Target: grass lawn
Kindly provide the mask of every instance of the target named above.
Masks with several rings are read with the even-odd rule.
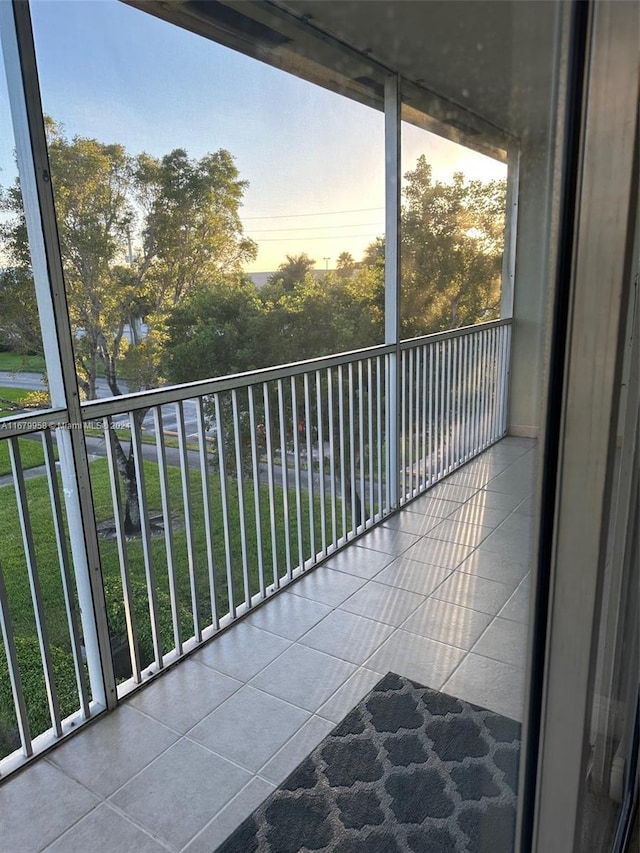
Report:
[[[45,361],[43,357],[39,355],[25,355],[11,351],[0,352],[0,371],[19,371],[43,373],[46,368]]]
[[[39,466],[44,464],[44,454],[40,437],[32,438],[19,438],[18,441],[23,470]],[[8,441],[0,441],[0,476],[6,475],[11,473],[11,466],[8,445]],[[57,449],[54,445],[54,454],[57,459],[58,457]]]
[[[28,389],[17,388],[13,387],[0,386],[0,416],[5,416],[14,414],[14,410],[10,403],[20,403],[29,392]]]
[[[261,525],[257,527],[253,486],[244,481],[245,522],[247,544],[243,561],[238,483],[227,479],[228,518],[223,517],[220,476],[209,474],[214,568],[215,599],[219,617],[229,611],[228,562],[236,606],[259,590],[258,554],[261,541],[267,586],[273,581],[274,573],[282,577],[286,571],[286,533],[283,489],[276,487],[274,506],[275,525],[270,522],[268,486],[259,486]],[[29,718],[36,721],[32,734],[49,726],[44,685],[36,640],[36,628],[16,503],[11,487],[0,493],[0,563],[4,575],[14,631],[21,644],[18,652],[21,669],[29,673]],[[44,476],[26,481],[27,498],[50,644],[56,649],[56,677],[68,694],[61,702],[63,713],[71,713],[77,706],[67,623],[47,480]],[[179,468],[169,468],[168,479],[172,519],[173,561],[182,638],[186,639],[193,634],[193,615],[188,542],[190,538],[185,528],[183,490]],[[192,527],[191,535],[197,609],[201,627],[211,623],[212,614],[201,474],[196,469],[189,472]],[[127,558],[133,589],[134,611],[142,664],[149,665],[153,655],[142,543],[139,538],[126,543]],[[174,646],[169,590],[169,566],[164,535],[152,537],[151,548],[152,568],[158,595],[158,616],[164,653]],[[124,633],[125,622],[117,542],[101,539],[100,544],[110,626],[114,633]],[[96,519],[99,523],[114,518],[106,459],[98,459],[90,464]],[[10,744],[2,747],[2,727],[12,729],[13,708],[4,655],[0,655],[0,757],[10,750]],[[148,513],[153,516],[161,513],[159,468],[154,462],[144,462]],[[295,497],[289,494],[291,565],[298,564],[298,537],[295,519]],[[301,546],[305,560],[311,555],[308,499],[303,499],[303,532]],[[321,535],[319,503],[316,499],[314,532],[318,549]],[[228,532],[229,550],[225,542],[225,526]]]
[[[40,437],[18,439],[23,469],[28,469],[44,464],[44,456]],[[3,405],[4,400],[15,402],[20,402],[30,391],[26,389],[0,386],[0,417],[13,414],[13,410],[7,405]],[[0,476],[11,473],[11,469],[8,446],[6,441],[0,440]],[[54,452],[57,459],[57,450],[54,446]],[[7,355],[7,353],[0,353],[0,355]]]

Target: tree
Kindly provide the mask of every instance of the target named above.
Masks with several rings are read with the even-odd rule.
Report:
[[[465,181],[462,173],[455,174],[452,183],[434,182],[431,167],[421,155],[414,170],[406,173],[401,228],[402,273],[401,288],[401,327],[404,338],[458,327],[492,319],[499,315],[506,186],[504,181]]]
[[[362,262],[364,266],[373,267],[380,269],[384,272],[385,251],[385,238],[381,236],[378,237],[367,246],[364,253]]]
[[[337,273],[342,278],[348,277],[352,274],[356,267],[355,261],[352,254],[345,251],[340,253],[337,260]]]
[[[304,281],[307,274],[311,272],[316,262],[305,253],[297,255],[286,255],[286,261],[280,264],[277,272],[270,276],[265,287],[267,288],[266,293],[281,290],[285,292],[290,292],[298,285]]]
[[[98,373],[101,368],[113,395],[154,387],[161,381],[160,367],[168,317],[180,301],[216,276],[237,274],[244,262],[255,257],[256,245],[244,237],[238,212],[247,183],[240,180],[231,155],[223,149],[194,161],[180,148],[159,159],[143,154],[133,158],[122,146],[79,136],[68,139],[60,125],[47,119],[48,148],[70,319],[75,339],[75,356],[78,381],[88,400],[95,398]],[[4,249],[11,261],[18,286],[31,276],[29,249],[18,181],[2,193],[2,209],[13,216],[3,227]],[[132,444],[127,452],[114,435],[116,458],[125,483],[127,533],[136,532],[140,527]],[[0,327],[5,334],[15,321],[3,315]],[[142,319],[146,325],[145,335],[137,333]],[[141,424],[145,412],[135,415]]]
[[[167,322],[167,337],[165,349],[165,369],[169,380],[176,383],[225,375],[269,366],[274,356],[269,340],[265,336],[265,307],[255,286],[250,279],[241,277],[237,280],[222,278],[196,291],[173,311]]]
[[[0,271],[0,343],[3,347],[25,355],[34,353],[43,354],[43,348],[36,300],[32,277],[22,266]]]

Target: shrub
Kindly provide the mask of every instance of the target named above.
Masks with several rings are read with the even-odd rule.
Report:
[[[141,667],[148,666],[154,659],[153,640],[149,613],[148,594],[146,584],[138,579],[130,579],[134,617],[137,631],[137,638]],[[117,637],[123,642],[127,640],[127,627],[121,580],[119,576],[109,576],[104,578],[104,584],[109,628],[112,637]],[[170,596],[160,588],[156,592],[159,630],[162,649],[165,654],[174,647],[174,638]],[[179,615],[182,637],[185,638],[191,635],[193,629],[191,613],[183,607],[179,607]]]

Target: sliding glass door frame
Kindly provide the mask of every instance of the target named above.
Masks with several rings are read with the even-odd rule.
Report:
[[[635,213],[637,209],[638,55],[638,6],[627,2],[573,3],[567,74],[567,90],[562,210],[559,224],[546,428],[543,446],[540,531],[537,587],[534,591],[534,640],[531,657],[527,722],[529,738],[525,751],[523,811],[519,834],[520,850],[542,853],[578,853],[580,846],[580,830],[589,755],[586,748],[591,720],[604,562],[610,505],[622,358],[631,281]]]

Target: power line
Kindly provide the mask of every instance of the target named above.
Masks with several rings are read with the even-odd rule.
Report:
[[[302,240],[306,241],[315,240],[345,240],[349,239],[375,237],[381,236],[379,232],[371,232],[373,233],[360,235],[334,235],[310,237],[303,236],[295,237],[271,238],[265,238],[258,241],[259,243],[270,242],[283,242],[298,241]]]
[[[270,219],[293,218],[297,218],[315,216],[336,215],[346,213],[377,211],[384,210],[384,207],[376,207],[372,208],[365,208],[348,210],[330,211],[311,213],[280,215],[270,215],[246,217],[240,217],[245,221],[260,219]]]
[[[253,234],[258,233],[263,233],[283,231],[291,232],[292,231],[300,231],[317,230],[325,228],[329,228],[333,229],[340,228],[367,227],[375,227],[384,228],[384,223],[372,222],[374,223],[349,223],[341,225],[326,225],[292,228],[284,227],[280,228],[258,229],[251,228],[247,229],[247,233]]]

